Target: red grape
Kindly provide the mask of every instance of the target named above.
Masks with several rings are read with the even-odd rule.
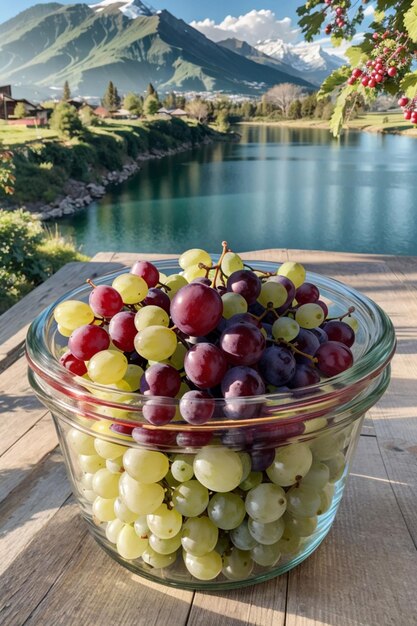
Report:
[[[204,336],[216,328],[222,316],[223,308],[221,297],[216,290],[201,283],[190,283],[180,289],[175,295],[171,303],[171,317],[174,324],[182,331],[192,336]]]
[[[257,275],[253,271],[247,270],[239,270],[232,273],[227,280],[227,290],[230,292],[236,293],[240,295],[250,304],[254,303],[257,299],[261,290],[261,282]]]
[[[73,331],[68,341],[68,347],[71,353],[78,359],[85,361],[90,360],[98,351],[107,350],[110,344],[110,338],[106,330],[105,330],[99,326],[91,325],[84,325]]]
[[[188,378],[199,388],[206,389],[217,386],[222,380],[227,370],[228,366],[226,359],[222,351],[214,345],[209,343],[199,343],[191,348],[186,354],[184,362],[184,368]]]
[[[329,341],[329,342],[321,344],[315,355],[318,360],[318,367],[322,373],[329,377],[337,375],[351,367],[353,363],[353,357],[352,353],[348,347],[342,343],[334,341]]]
[[[211,419],[213,415],[215,407],[215,402],[213,397],[208,392],[199,390],[191,390],[182,396],[179,407],[182,417],[188,422],[196,425],[205,423]]]
[[[323,325],[323,329],[326,333],[329,341],[336,341],[344,344],[349,347],[351,347],[355,340],[355,332],[349,325],[342,321],[333,320],[327,322]]]
[[[134,323],[136,313],[123,311],[116,314],[111,320],[109,326],[109,334],[114,345],[121,350],[125,352],[132,352],[134,349],[134,339],[137,333],[137,330]]]
[[[137,261],[132,267],[130,273],[138,276],[142,277],[150,288],[154,287],[158,284],[159,280],[159,272],[157,268],[151,262],[147,261]]]
[[[61,356],[59,360],[60,364],[73,374],[80,376],[82,376],[87,373],[87,368],[83,360],[77,359],[69,350]]]
[[[181,378],[179,372],[170,365],[161,363],[155,363],[146,370],[141,379],[141,383],[140,390],[142,394],[147,395],[174,397],[177,395],[181,385]]]
[[[219,344],[227,359],[231,364],[238,365],[252,365],[259,361],[265,347],[265,338],[261,331],[253,324],[238,324],[227,328],[222,334]]]
[[[94,288],[90,294],[89,299],[89,304],[96,315],[107,318],[111,318],[123,308],[123,301],[121,296],[117,290],[110,286],[106,285],[101,285]]]

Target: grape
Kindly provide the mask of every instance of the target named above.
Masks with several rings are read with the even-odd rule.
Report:
[[[209,267],[212,265],[212,260],[209,254],[205,250],[194,248],[196,249],[190,249],[182,253],[178,261],[179,266],[184,270],[192,266],[198,266],[200,263]]]
[[[355,333],[351,326],[346,323],[342,321],[337,321],[328,321],[323,325],[323,329],[326,333],[329,341],[336,341],[342,343],[350,348],[353,344],[355,340]]]
[[[317,512],[318,515],[322,515],[327,512],[330,508],[333,500],[334,492],[334,484],[327,484],[322,491],[319,492],[320,498],[320,506]]]
[[[229,276],[235,272],[243,269],[244,265],[242,259],[235,253],[231,252],[227,252],[223,257],[221,264],[221,269],[223,273],[227,276]]]
[[[242,477],[241,482],[242,482],[247,479],[251,471],[252,465],[251,459],[250,455],[246,452],[239,452],[238,455],[241,461],[242,465]]]
[[[187,267],[182,273],[182,276],[186,279],[188,283],[194,282],[196,279],[205,278],[206,274],[206,269],[201,268],[197,265]],[[201,284],[205,284],[203,281]],[[211,286],[211,281],[210,284]]]
[[[133,428],[132,435],[133,439],[140,444],[143,445],[152,447],[163,448],[170,447],[175,444],[176,436],[175,432],[167,430],[151,430],[141,427]]]
[[[299,332],[300,328],[298,323],[294,320],[290,318],[286,317],[280,317],[273,323],[272,328],[272,335],[276,340],[282,339],[289,342],[296,338]]]
[[[241,497],[233,493],[215,493],[210,500],[207,509],[208,515],[211,521],[219,528],[225,530],[230,530],[239,526],[242,522],[246,514],[244,502]]]
[[[142,394],[147,395],[151,395],[172,397],[172,398],[176,396],[181,386],[181,377],[177,370],[171,366],[166,364],[157,363],[146,370],[141,380],[141,384],[140,389]]]
[[[169,314],[170,310],[170,298],[162,289],[158,288],[150,288],[146,297],[142,303],[145,307],[153,305],[163,309]]]
[[[129,509],[139,515],[151,514],[162,504],[165,494],[164,490],[158,483],[148,484],[144,484],[140,483],[134,479],[126,472],[120,477],[119,488],[119,492],[121,497]]]
[[[348,347],[341,343],[333,341],[328,341],[328,342],[321,344],[315,355],[318,361],[317,364],[321,372],[327,376],[335,376],[351,367],[353,363],[353,357],[352,353]]]
[[[174,563],[178,555],[175,553],[163,555],[157,552],[149,546],[148,546],[142,554],[143,561],[155,569],[165,568]]]
[[[177,434],[176,439],[177,446],[181,448],[199,448],[208,445],[211,441],[213,437],[213,432],[207,431],[201,431],[189,432],[185,431]]]
[[[181,482],[185,482],[190,480],[194,477],[193,464],[194,456],[189,454],[179,454],[174,457],[171,467],[171,472],[173,476],[177,481]]]
[[[93,437],[75,428],[71,428],[68,432],[68,439],[74,448],[77,453],[84,455],[95,455],[94,441]]]
[[[226,555],[224,559],[222,572],[224,576],[230,580],[243,580],[248,578],[252,572],[253,568],[253,563],[250,552],[246,551],[242,551],[235,548],[230,553]]]
[[[324,314],[323,310],[319,304],[313,303],[308,303],[306,304],[302,304],[297,310],[295,314],[295,321],[299,324],[301,328],[310,329],[316,328],[321,325],[324,320]]]
[[[150,534],[149,539],[149,544],[153,550],[159,554],[164,555],[171,554],[175,552],[181,547],[181,532],[174,536],[167,539],[163,539],[153,534]]]
[[[252,537],[259,543],[263,545],[271,545],[279,541],[283,534],[285,526],[284,520],[282,517],[272,522],[266,523],[258,522],[252,519],[248,519],[248,529]]]
[[[277,548],[285,555],[293,555],[298,553],[300,549],[302,542],[301,537],[295,535],[285,528],[284,532],[281,538],[277,544]]]
[[[227,287],[228,291],[242,296],[249,306],[256,301],[261,291],[262,284],[259,278],[253,271],[247,270],[239,270],[232,273],[227,280]]]
[[[242,481],[239,485],[239,488],[245,491],[248,491],[261,484],[263,478],[262,471],[255,470],[250,473],[247,478]],[[261,455],[265,455],[265,451],[259,451]],[[253,458],[252,451],[251,452],[251,458]],[[273,452],[272,450],[272,454],[274,454]]]
[[[108,522],[106,528],[106,537],[111,543],[116,544],[119,533],[124,526],[124,523],[119,519],[115,519]]]
[[[263,483],[248,492],[246,496],[245,503],[246,510],[250,517],[256,521],[266,524],[274,521],[280,518],[285,511],[287,506],[286,495],[283,489],[276,485],[268,483]]]
[[[167,424],[174,420],[176,413],[176,406],[168,401],[163,399],[159,400],[155,399],[150,399],[142,408],[143,417],[150,423],[156,426],[162,426]]]
[[[68,329],[63,326],[59,324],[58,323],[57,328],[58,332],[63,336],[69,338],[73,331],[72,329]]]
[[[316,384],[320,382],[320,376],[316,368],[311,364],[306,364],[302,363],[297,366],[294,376],[288,383],[289,389],[296,389],[305,387],[310,386]]]
[[[345,468],[345,459],[344,454],[340,452],[329,459],[324,461],[325,465],[329,468],[329,482],[332,483],[337,482],[343,475]]]
[[[136,559],[140,557],[148,546],[148,539],[143,539],[136,534],[132,526],[125,524],[123,528],[119,532],[117,538],[117,550],[120,555],[123,558],[130,560]]]
[[[140,366],[133,364],[129,364],[123,379],[127,384],[131,392],[137,391],[140,387],[140,384],[144,371]]]
[[[264,469],[268,468],[274,459],[275,452],[274,448],[281,446],[291,438],[296,437],[304,432],[305,427],[304,423],[298,421],[294,423],[282,423],[280,419],[276,422],[268,425],[261,425],[254,431],[253,440],[254,451],[270,452],[272,447],[272,456],[270,462]],[[252,453],[252,458],[254,463],[254,457]]]
[[[184,363],[185,357],[187,353],[187,348],[179,341],[175,350],[172,356],[168,360],[168,364],[172,365],[175,369],[180,370],[184,369]]]
[[[317,527],[317,516],[309,517],[295,517],[285,514],[285,526],[288,532],[300,537],[307,537],[313,534]]]
[[[284,305],[287,301],[288,295],[285,287],[281,284],[274,281],[268,281],[264,283],[263,282],[260,293],[258,297],[258,302],[266,308],[270,304],[272,304],[273,308],[278,308]]]
[[[149,528],[153,534],[162,539],[168,539],[176,536],[180,532],[182,525],[182,516],[176,509],[168,509],[167,504],[163,504],[151,514],[147,515],[147,521]]]
[[[134,522],[138,518],[137,514],[129,510],[129,509],[124,502],[119,496],[114,503],[114,512],[117,518],[124,523],[130,524]]]
[[[264,471],[270,466],[274,458],[275,452],[273,448],[266,449],[258,448],[253,448],[250,452],[252,464],[252,472],[256,473]],[[273,442],[268,442],[267,443],[273,445]]]
[[[231,540],[234,546],[241,550],[250,550],[257,545],[257,541],[253,537],[249,531],[248,525],[248,521],[246,518],[238,527],[231,530],[230,535]]]
[[[138,517],[137,517],[134,523],[134,529],[137,535],[143,538],[145,538],[150,535],[150,531],[147,522],[147,515],[143,515]]]
[[[196,425],[205,423],[211,419],[213,415],[215,407],[215,400],[207,391],[193,390],[185,393],[181,398],[179,407],[182,417],[188,422]]]
[[[319,437],[313,440],[310,445],[315,460],[321,461],[325,461],[332,458],[335,455],[342,449],[344,441],[343,434],[340,432],[336,433],[330,432]]]
[[[97,453],[104,459],[109,460],[113,460],[119,458],[125,451],[127,447],[99,438],[95,438],[94,442],[94,446]],[[104,460],[103,463],[104,466]]]
[[[302,483],[299,485],[295,485],[286,493],[287,501],[287,509],[289,513],[296,517],[312,517],[318,514],[320,508],[321,502],[319,491],[314,490],[308,485],[303,485]]]
[[[280,542],[271,545],[267,545],[259,544],[250,551],[253,561],[258,564],[265,567],[270,567],[275,565],[279,560],[281,556],[281,549]]]
[[[242,397],[260,395],[264,394],[265,388],[263,381],[257,372],[251,368],[243,366],[239,366],[229,369],[222,381],[221,388],[222,394],[227,398]]]
[[[219,344],[221,349],[225,355],[228,362],[235,365],[252,365],[259,361],[265,347],[265,338],[257,327],[251,324],[239,324],[227,328],[221,335]]]
[[[320,296],[319,289],[313,283],[305,282],[296,290],[295,297],[299,305],[317,302]]]
[[[218,539],[218,529],[208,517],[191,517],[184,523],[181,534],[181,540],[182,546],[187,553],[190,553],[195,556],[202,556],[214,550]]]
[[[350,316],[348,316],[344,318],[344,322],[352,328],[355,333],[359,330],[359,323],[357,319],[349,315]]]
[[[73,331],[68,341],[68,347],[71,353],[78,359],[82,361],[87,361],[91,359],[93,355],[102,350],[107,350],[110,344],[110,339],[108,333],[102,327],[91,325],[85,325],[77,328]]]
[[[327,342],[329,340],[327,334],[323,329],[322,327],[318,327],[316,328],[311,330],[310,332],[314,334],[318,339],[320,344]]]
[[[186,553],[184,557],[184,562],[188,571],[196,578],[200,580],[211,580],[217,577],[221,572],[223,564],[221,556],[216,551],[212,551],[202,556],[196,556]]]
[[[296,290],[294,285],[292,281],[288,278],[284,276],[278,275],[274,275],[268,278],[268,282],[275,282],[281,284],[286,289],[287,293],[287,300],[282,306],[277,308],[277,313],[280,315],[286,311],[291,306],[294,299]]]
[[[278,346],[270,346],[264,350],[263,354],[258,364],[260,374],[261,374],[266,382],[270,384],[278,387],[286,384],[294,375],[296,367],[296,362],[294,356],[288,349]]]
[[[126,471],[131,477],[143,484],[150,484],[160,482],[166,475],[169,468],[169,464],[167,456],[160,452],[134,448],[129,448],[125,453],[123,457],[123,464]]]
[[[296,288],[300,287],[305,281],[306,273],[304,268],[301,264],[293,262],[284,262],[280,267],[277,272],[278,275],[284,276],[291,280]]]
[[[176,487],[172,495],[172,501],[177,511],[186,517],[196,517],[205,511],[209,501],[209,496],[207,488],[202,485],[196,480],[190,480],[184,482]]]
[[[203,447],[196,455],[193,464],[194,473],[199,482],[209,489],[213,491],[224,493],[232,490],[238,486],[241,481],[243,473],[242,463],[237,453],[228,449],[211,446]]]
[[[150,326],[160,326],[169,327],[169,317],[168,313],[164,309],[159,306],[149,305],[142,308],[136,313],[134,321],[135,326],[138,332]]]
[[[180,289],[174,297],[171,303],[171,317],[174,324],[183,332],[189,335],[196,336],[204,336],[216,328],[222,316],[223,308],[221,297],[217,291],[201,283],[193,283],[187,285]]]
[[[112,384],[121,380],[124,376],[127,370],[128,363],[126,358],[123,353],[113,350],[104,350],[95,354],[89,361],[87,366],[88,374],[93,381],[102,384]]]
[[[287,487],[301,480],[309,471],[311,467],[313,457],[310,449],[307,444],[299,443],[276,449],[275,457],[272,464],[267,470],[267,474],[269,478],[273,483],[283,487]]]
[[[96,315],[106,318],[111,318],[123,308],[123,300],[117,290],[110,286],[104,285],[100,285],[93,289],[89,296],[89,305]]]
[[[300,331],[293,343],[296,345],[297,349],[311,356],[314,356],[320,346],[320,342],[314,331],[318,329],[307,330],[300,327]],[[306,363],[311,365],[311,361],[308,359],[306,359]]]
[[[165,284],[168,288],[169,286],[168,295],[171,302],[173,298],[180,289],[188,284],[187,280],[182,275],[176,274],[172,274],[165,279]]]
[[[134,349],[134,341],[137,331],[135,325],[135,314],[131,312],[122,311],[113,316],[109,325],[109,335],[114,345],[119,349],[125,352],[132,352]]]
[[[73,356],[69,350],[60,357],[59,361],[62,366],[66,369],[72,373],[78,376],[82,376],[87,373],[87,368],[84,361],[77,359],[74,355]]]
[[[314,489],[317,490],[323,489],[329,480],[329,474],[330,476],[329,467],[324,462],[315,461],[306,475],[302,478],[302,484],[310,486]]]
[[[93,503],[92,508],[92,512],[93,516],[97,518],[101,522],[106,522],[111,521],[115,518],[114,509],[114,505],[115,499],[113,498],[107,499],[97,496]]]
[[[114,498],[118,495],[118,485],[120,476],[112,473],[106,468],[102,468],[95,473],[92,483],[92,487],[96,494],[102,497],[107,499]]]
[[[122,299],[125,304],[135,304],[141,302],[146,296],[148,292],[148,285],[142,277],[127,273],[119,275],[115,278],[112,284],[113,288],[117,290],[122,298]]]
[[[89,473],[95,473],[100,469],[105,467],[105,461],[102,457],[95,454],[91,455],[87,455],[81,454],[78,458],[79,465],[82,471]]]
[[[228,320],[237,314],[244,314],[247,310],[248,306],[246,300],[239,293],[233,293],[227,292],[221,296],[223,304],[223,317]]]
[[[134,344],[137,352],[146,359],[157,361],[161,361],[172,356],[176,349],[177,345],[177,337],[174,331],[168,328],[161,326],[149,326],[140,331],[135,338]]]
[[[184,362],[184,367],[188,378],[197,386],[203,389],[214,387],[221,382],[227,370],[227,361],[222,351],[211,343],[201,343],[194,346],[187,352]]]
[[[54,318],[58,325],[63,327],[68,330],[72,331],[81,326],[89,324],[94,320],[94,314],[90,306],[83,302],[74,300],[67,300],[57,305],[54,310]]]
[[[131,267],[130,273],[139,276],[144,279],[149,288],[153,288],[158,284],[159,280],[159,272],[157,268],[151,262],[147,261],[138,261]]]

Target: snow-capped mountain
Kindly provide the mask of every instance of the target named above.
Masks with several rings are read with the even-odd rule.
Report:
[[[98,13],[110,8],[114,5],[127,17],[131,19],[144,16],[152,16],[157,12],[147,3],[143,2],[140,0],[103,0],[103,1],[89,6]]]
[[[333,71],[343,65],[343,60],[339,57],[329,54],[317,43],[307,43],[289,44],[279,40],[266,40],[255,45],[256,49],[268,56],[281,61],[292,67],[302,74],[306,79],[319,84]]]

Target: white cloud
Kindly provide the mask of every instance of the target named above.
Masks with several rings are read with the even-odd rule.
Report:
[[[375,13],[375,9],[373,5],[369,5],[365,8],[364,12],[364,16],[366,17],[370,17],[371,16]]]
[[[191,22],[191,26],[197,29],[210,39],[214,41],[218,41],[230,37],[234,37],[248,42],[253,45],[260,41],[271,39],[280,39],[287,43],[296,41],[299,31],[293,27],[291,19],[286,17],[281,20],[277,19],[275,13],[270,10],[263,9],[263,10],[253,10],[244,15],[237,17],[230,16],[225,17],[223,21],[218,24],[213,20],[207,18],[201,21],[195,21]]]
[[[328,54],[333,55],[339,57],[343,60],[347,60],[345,53],[346,50],[353,45],[359,44],[363,39],[365,33],[360,32],[360,33],[355,34],[353,38],[349,41],[343,41],[341,45],[337,47],[333,46],[330,37],[316,40],[314,43],[319,44]]]

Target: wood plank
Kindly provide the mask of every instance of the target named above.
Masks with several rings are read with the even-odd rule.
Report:
[[[417,611],[417,600],[414,585],[409,582],[417,580],[417,561],[413,544],[386,473],[376,438],[362,437],[359,443],[357,454],[343,500],[332,530],[320,548],[299,567],[290,572],[286,626],[395,626],[415,626],[415,618]]]

